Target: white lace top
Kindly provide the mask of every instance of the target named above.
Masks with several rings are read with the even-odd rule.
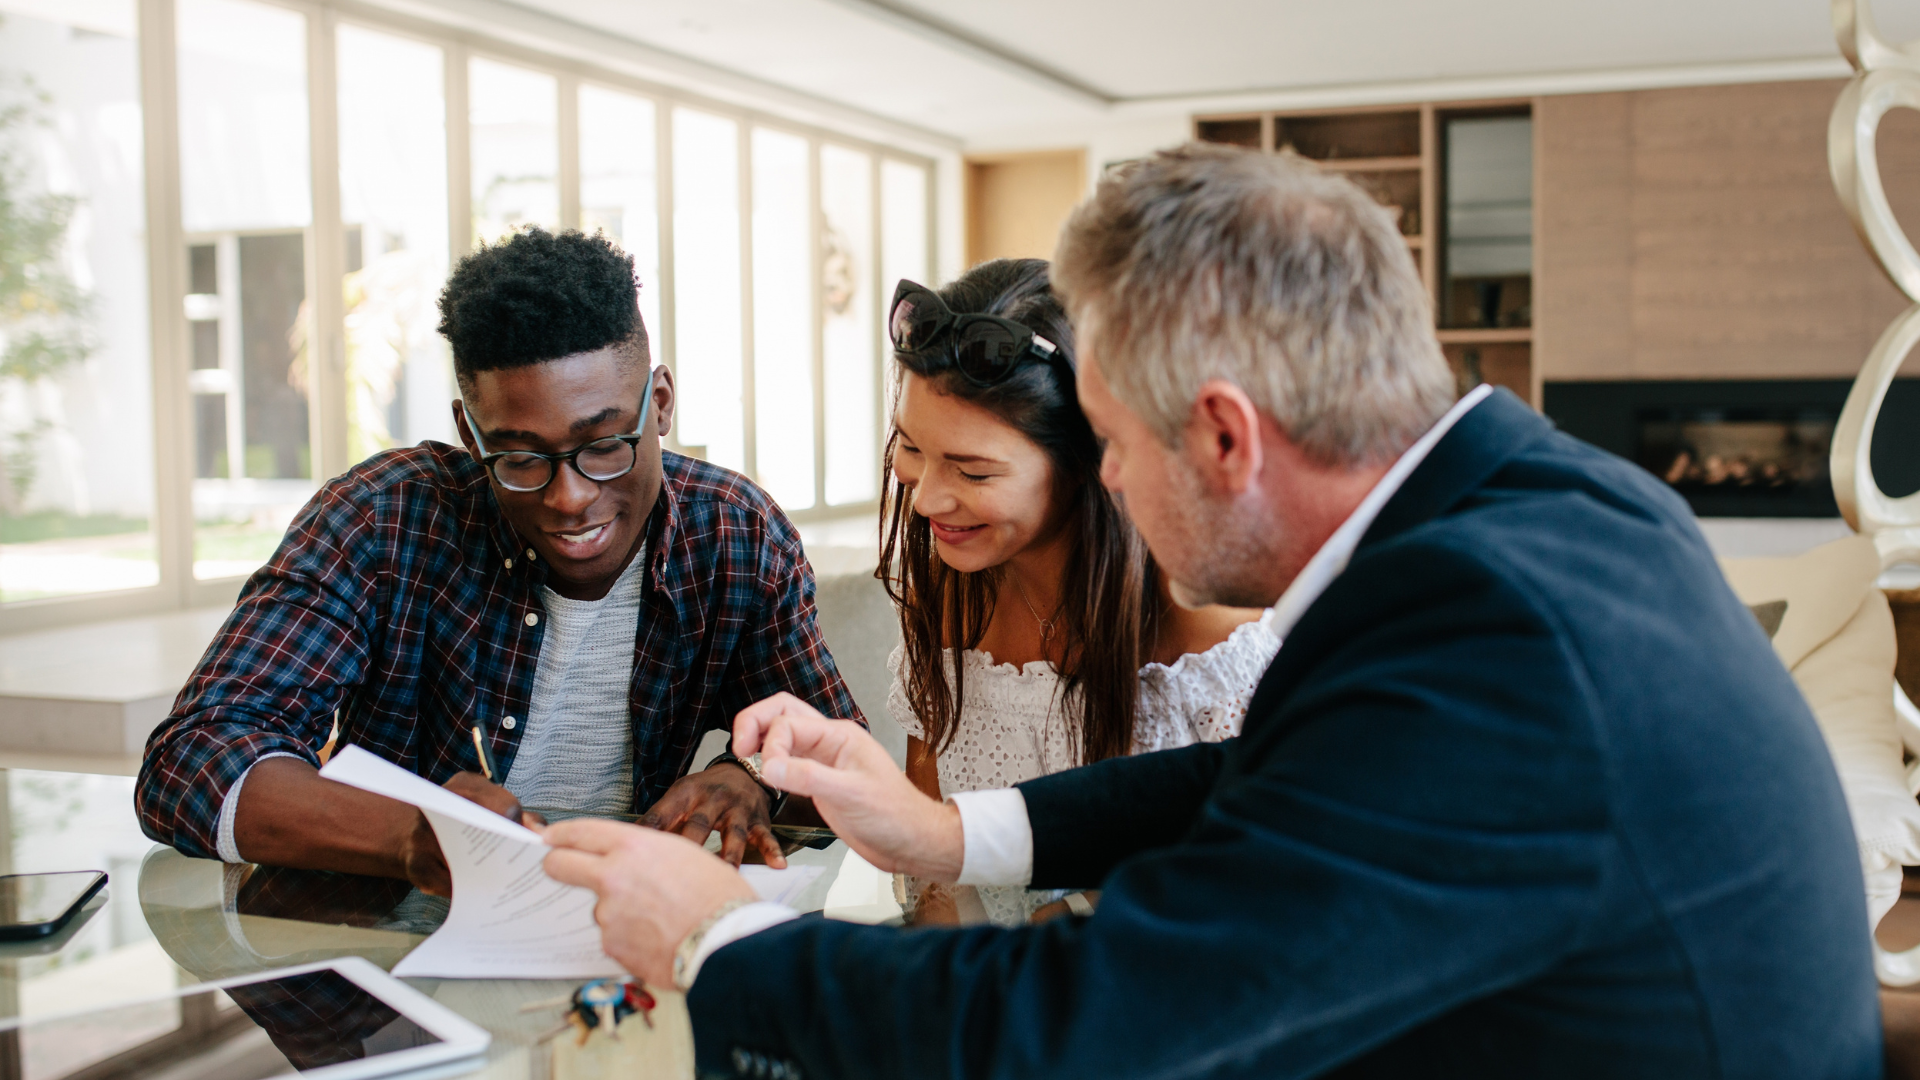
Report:
[[[939,752],[938,769],[942,794],[1003,788],[1080,765],[1059,695],[1061,678],[1049,662],[1039,661],[1020,666],[994,663],[990,654],[966,650],[962,712],[951,742]],[[1270,608],[1262,617],[1237,627],[1228,639],[1201,653],[1184,655],[1171,665],[1153,663],[1142,667],[1133,754],[1223,740],[1239,733],[1250,697],[1281,643],[1273,629],[1274,611]],[[978,890],[989,917],[1002,925],[1023,922],[1033,909],[1058,895],[1011,887],[985,887]],[[890,715],[911,736],[924,739],[924,729],[909,703],[902,674],[904,647],[896,647],[888,659],[893,678],[887,704]],[[951,649],[945,659],[951,673]]]

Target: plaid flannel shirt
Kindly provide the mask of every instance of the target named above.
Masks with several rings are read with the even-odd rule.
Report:
[[[547,570],[501,515],[483,469],[461,448],[429,443],[378,455],[325,486],[297,516],[273,558],[246,583],[237,605],[146,748],[136,794],[144,833],[193,856],[217,857],[216,827],[225,794],[256,760],[285,752],[316,764],[338,709],[342,745],[354,743],[437,783],[479,767],[469,725],[483,720],[499,768],[511,768],[528,709],[545,620],[540,594]],[[687,768],[705,732],[729,727],[737,710],[776,691],[789,691],[829,715],[862,720],[815,625],[814,579],[793,527],[763,492],[737,473],[666,452],[661,497],[648,521],[648,578],[637,631],[630,696],[636,811],[652,804]]]

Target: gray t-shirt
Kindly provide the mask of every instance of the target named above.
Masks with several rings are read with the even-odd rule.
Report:
[[[643,596],[648,549],[644,544],[605,598],[597,601],[574,601],[542,588],[549,622],[537,664],[527,724],[505,786],[527,807],[567,816],[633,814],[632,770],[633,754],[628,692],[632,676],[638,615]],[[234,839],[234,818],[241,788],[252,769],[252,765],[225,795],[217,828],[217,848],[220,858],[231,863],[243,862]],[[261,759],[294,755],[282,752],[263,755]]]
[[[643,546],[605,597],[594,601],[572,600],[544,587],[541,592],[548,620],[540,649],[525,728],[504,786],[529,808],[567,816],[633,814],[633,749],[629,699],[638,615],[643,598],[647,552]]]

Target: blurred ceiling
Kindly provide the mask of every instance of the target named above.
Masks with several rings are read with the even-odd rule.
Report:
[[[1211,99],[1355,88],[1628,72],[1657,83],[1661,69],[1693,72],[1723,66],[1837,63],[1824,0],[1617,0],[1602,4],[1564,0],[1102,0],[971,0],[962,5],[911,0],[512,0],[514,5],[843,105],[972,141],[1002,131],[1071,123],[1158,106],[1178,110]],[[1920,4],[1882,2],[1878,18],[1889,37],[1920,36]]]

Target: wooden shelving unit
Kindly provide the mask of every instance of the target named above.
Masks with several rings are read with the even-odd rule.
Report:
[[[1530,327],[1509,328],[1439,329],[1435,334],[1443,344],[1472,344],[1527,343],[1531,341],[1533,332]]]
[[[1322,162],[1322,166],[1330,170],[1352,172],[1368,172],[1373,171],[1384,172],[1399,171],[1420,172],[1424,167],[1424,160],[1420,156],[1407,157],[1358,158],[1345,160],[1335,159]]]
[[[1530,110],[1531,100],[1506,100],[1453,103],[1426,102],[1388,107],[1203,115],[1192,120],[1195,139],[1245,147],[1270,153],[1291,152],[1351,178],[1382,204],[1398,211],[1398,224],[1424,280],[1438,321],[1442,310],[1444,226],[1441,126],[1451,116],[1515,114]],[[1524,400],[1538,402],[1532,362],[1532,326],[1437,328],[1438,338],[1463,387],[1482,380],[1509,387]]]

